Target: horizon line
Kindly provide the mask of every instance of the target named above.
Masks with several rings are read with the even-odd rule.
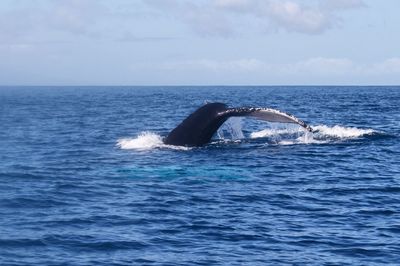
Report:
[[[111,84],[103,85],[81,85],[76,85],[0,85],[1,88],[8,87],[399,87],[400,84],[395,85],[391,84],[367,84],[369,85],[353,84],[349,85],[345,84],[341,84],[339,85],[335,84],[331,84],[327,85],[327,84],[322,85],[320,84],[306,85],[302,84],[296,85],[291,84],[291,85],[280,84],[270,85],[264,84],[266,85],[258,85],[248,84],[246,85],[242,84],[226,85],[222,84],[200,85],[190,85],[186,84],[180,85],[172,85],[168,84],[164,85],[109,85]]]

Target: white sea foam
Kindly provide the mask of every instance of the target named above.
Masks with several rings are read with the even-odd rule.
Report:
[[[327,143],[334,140],[343,139],[351,139],[358,138],[375,133],[377,132],[372,129],[362,129],[354,127],[345,127],[337,125],[331,127],[324,125],[312,126],[314,131],[313,133],[306,131],[301,127],[295,128],[291,127],[285,128],[270,128],[259,131],[253,132],[250,134],[250,138],[270,138],[274,140],[276,144],[283,145],[303,144],[322,143]]]
[[[295,129],[293,128],[282,128],[276,129],[278,128],[272,128],[264,129],[260,131],[253,132],[250,134],[250,138],[259,138],[272,137],[287,134],[295,134],[302,133],[304,130],[300,127]]]
[[[362,129],[354,127],[345,127],[337,125],[333,126],[334,127],[329,127],[325,125],[320,125],[313,127],[314,131],[323,136],[333,137],[336,138],[343,139],[358,138],[363,136],[370,135],[376,132],[372,129]]]
[[[155,133],[151,132],[141,132],[137,137],[131,138],[127,138],[119,139],[116,145],[122,149],[143,150],[148,150],[158,148],[168,148],[182,150],[186,150],[190,149],[188,147],[168,145],[164,144],[161,136]]]

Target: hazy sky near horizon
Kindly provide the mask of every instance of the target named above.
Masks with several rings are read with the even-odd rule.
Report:
[[[0,85],[316,85],[400,85],[400,0],[220,0],[53,0],[1,0],[0,5]]]

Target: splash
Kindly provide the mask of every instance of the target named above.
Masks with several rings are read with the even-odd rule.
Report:
[[[325,125],[319,125],[312,128],[315,130],[317,135],[318,134],[324,136],[336,138],[341,139],[346,139],[357,138],[376,133],[376,131],[372,129],[362,129],[354,127],[344,127],[336,125],[332,127],[329,127]]]
[[[260,138],[273,137],[282,135],[286,135],[291,134],[289,135],[302,133],[305,131],[299,127],[295,128],[291,128],[289,127],[287,128],[270,128],[259,131],[253,132],[250,134],[250,138]]]
[[[217,132],[218,138],[222,139],[226,139],[228,138],[234,141],[239,140],[245,138],[242,129],[242,118],[238,117],[234,117],[230,118],[219,128]]]
[[[337,125],[331,127],[324,125],[320,125],[312,127],[314,131],[313,133],[307,131],[302,128],[298,127],[294,128],[293,127],[281,128],[270,128],[259,131],[253,132],[250,134],[250,138],[256,139],[257,138],[267,138],[273,143],[281,145],[326,143],[339,140],[353,139],[358,138],[377,133],[377,131],[370,129],[362,129],[354,127],[345,127]]]
[[[118,141],[117,145],[122,149],[151,149],[162,146],[163,144],[161,136],[151,132],[142,132],[135,138],[126,138],[118,140]]]
[[[133,138],[127,138],[119,139],[117,143],[117,146],[122,149],[135,150],[149,150],[157,148],[167,148],[181,150],[187,150],[191,148],[180,146],[176,146],[168,145],[164,144],[161,136],[155,133],[151,132],[141,132],[137,137]]]

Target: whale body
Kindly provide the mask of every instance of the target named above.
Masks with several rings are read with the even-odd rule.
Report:
[[[175,128],[170,132],[164,140],[164,143],[169,145],[186,146],[201,146],[209,143],[212,137],[221,125],[230,117],[250,117],[270,122],[289,123],[294,123],[300,125],[308,131],[312,132],[312,128],[303,121],[290,114],[274,109],[269,108],[249,107],[230,108],[226,104],[220,103],[208,103],[199,108],[185,119]]]

